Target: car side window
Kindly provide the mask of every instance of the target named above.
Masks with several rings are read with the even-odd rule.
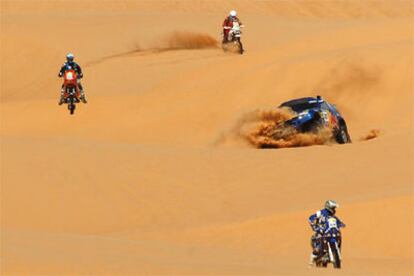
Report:
[[[329,110],[330,109],[327,103],[325,102],[324,101],[321,105],[321,108],[324,110]]]
[[[329,119],[328,113],[330,113],[330,109],[328,104],[325,102],[324,102],[320,104],[321,113],[320,113],[324,122],[327,123],[328,123]]]

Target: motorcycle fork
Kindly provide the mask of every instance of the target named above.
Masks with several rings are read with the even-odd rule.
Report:
[[[336,242],[335,244],[338,256],[339,260],[342,260],[341,254],[338,243]]]
[[[333,254],[332,251],[331,246],[329,241],[328,243],[328,247],[329,257],[332,263],[333,262],[334,262]]]

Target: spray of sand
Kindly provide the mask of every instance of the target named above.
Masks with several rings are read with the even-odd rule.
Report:
[[[194,49],[201,49],[218,48],[218,41],[214,38],[207,34],[190,32],[180,31],[176,31],[163,36],[156,40],[152,45],[144,47],[138,42],[137,42],[129,49],[123,52],[111,54],[106,56],[101,57],[86,64],[86,66],[94,65],[116,58],[124,57],[134,55],[143,55],[154,54],[162,52],[177,50]]]
[[[233,128],[225,133],[216,141],[216,145],[228,145],[242,142],[256,148],[275,148],[298,147],[317,145],[330,144],[332,140],[332,135],[330,130],[323,128],[311,133],[299,133],[293,128],[285,125],[284,122],[296,116],[289,109],[279,108],[278,109],[266,110],[258,110],[244,114],[235,124]]]
[[[164,36],[155,43],[157,44],[153,46],[153,49],[161,51],[175,50],[186,49],[199,49],[214,48],[218,48],[218,41],[210,35],[206,34],[192,32],[180,31],[175,31]]]
[[[369,133],[365,135],[360,138],[361,141],[365,141],[370,140],[377,138],[380,134],[381,133],[379,129],[372,129],[368,132]]]

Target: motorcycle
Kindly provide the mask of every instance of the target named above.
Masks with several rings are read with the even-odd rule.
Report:
[[[80,103],[80,92],[78,88],[77,79],[77,75],[75,71],[76,70],[69,69],[71,70],[66,70],[64,73],[64,82],[63,86],[64,90],[64,101],[68,106],[68,111],[69,109],[71,115],[73,115],[76,108],[76,103]]]
[[[241,34],[242,34],[241,30],[244,26],[239,24],[238,22],[233,22],[233,26],[230,30],[230,35],[231,39],[229,41],[228,38],[224,38],[223,41],[222,47],[224,51],[233,50],[241,54],[243,54],[244,51],[243,46],[241,40]],[[230,47],[232,48],[234,49],[230,49]]]
[[[330,262],[337,269],[341,268],[341,262],[342,258],[341,253],[341,241],[342,243],[340,228],[345,226],[335,217],[328,217],[325,223],[325,226],[322,234],[318,241],[319,253],[315,261],[317,267],[326,267]]]

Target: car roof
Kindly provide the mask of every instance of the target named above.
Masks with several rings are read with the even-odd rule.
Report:
[[[302,104],[309,103],[315,103],[317,100],[317,98],[311,97],[303,97],[305,98],[300,98],[291,100],[283,103],[280,105],[281,107],[284,106],[288,106],[288,107]]]

